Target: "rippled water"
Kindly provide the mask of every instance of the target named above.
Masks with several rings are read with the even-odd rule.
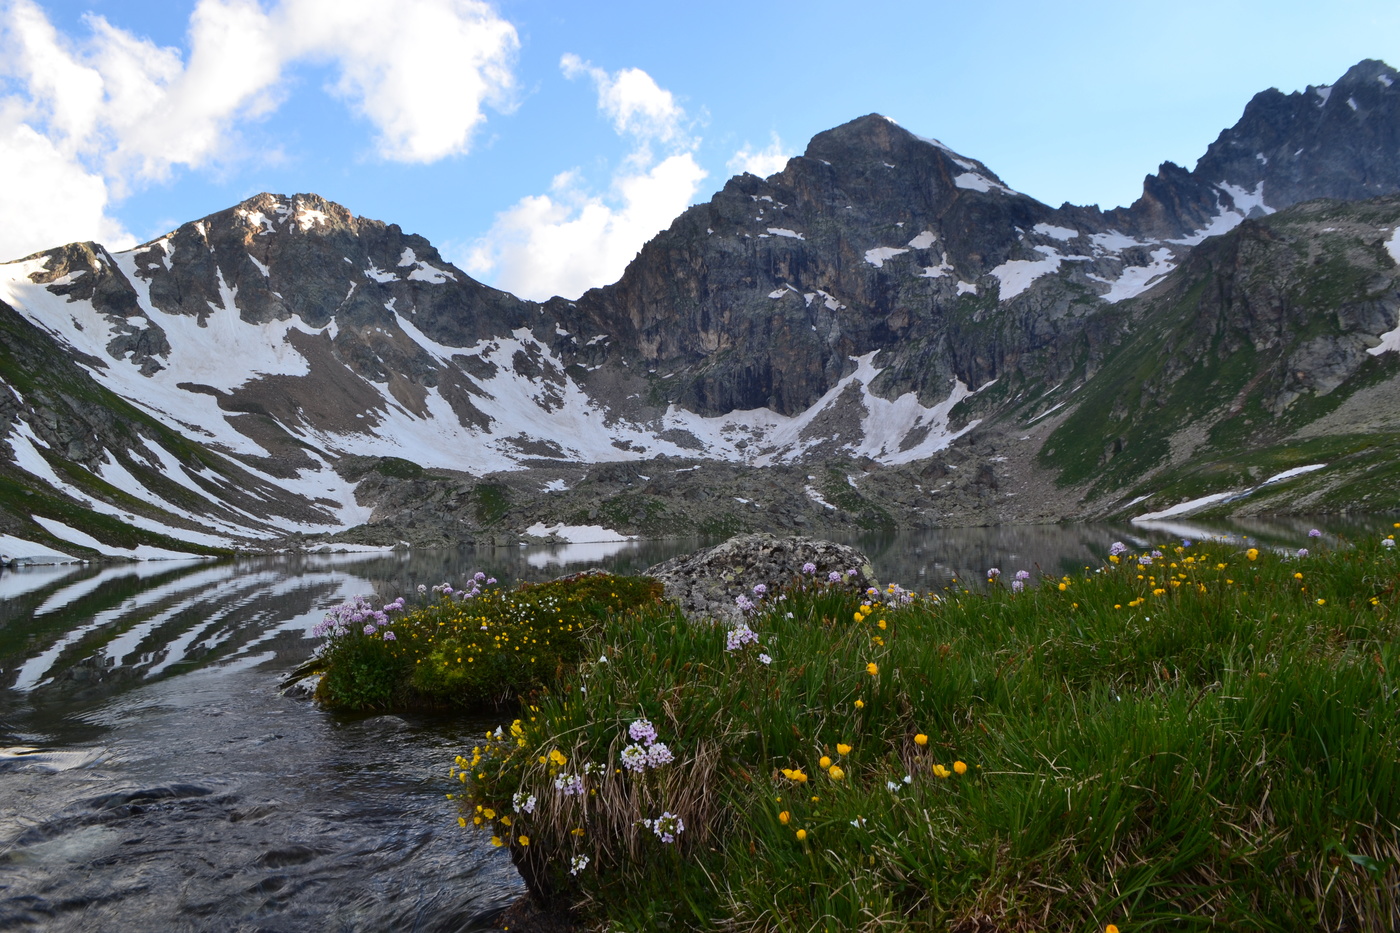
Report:
[[[243,561],[40,567],[0,571],[0,930],[116,931],[211,930],[453,930],[489,928],[495,913],[523,890],[507,858],[479,835],[458,829],[445,772],[453,756],[496,720],[465,721],[460,717],[339,717],[277,693],[278,681],[315,649],[308,633],[329,607],[362,592],[391,597],[481,569],[506,581],[547,578],[596,563],[631,572],[701,544],[693,541],[642,545],[302,557]],[[1176,525],[1154,529],[1101,526],[1002,527],[868,538],[861,541],[882,579],[924,591],[980,577],[991,566],[1059,574],[1099,558],[1116,538],[1143,543],[1181,536],[1202,537],[1212,529]],[[1239,528],[1262,546],[1301,547],[1311,523],[1291,520]],[[1358,535],[1383,526],[1378,519],[1324,529]]]

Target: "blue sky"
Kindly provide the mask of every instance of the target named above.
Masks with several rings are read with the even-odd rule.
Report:
[[[429,238],[450,259],[483,280],[537,299],[613,281],[641,245],[689,203],[706,200],[740,167],[773,172],[816,132],[875,111],[985,163],[1011,186],[1049,203],[1127,204],[1139,194],[1142,178],[1166,158],[1190,167],[1255,92],[1273,86],[1288,92],[1334,81],[1360,58],[1379,58],[1400,66],[1400,5],[1393,2],[1181,2],[1170,4],[985,2],[863,3],[783,0],[689,4],[510,0],[0,0],[0,258],[9,258],[78,238],[127,247],[261,191],[315,193]]]

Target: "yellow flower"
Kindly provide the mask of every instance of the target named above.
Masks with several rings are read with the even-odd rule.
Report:
[[[1062,582],[1058,584],[1059,591],[1066,591],[1068,587],[1068,583]]]
[[[779,821],[784,825],[788,824],[790,820],[790,815],[789,811],[783,810],[778,816]]]
[[[862,622],[864,617],[861,613],[857,611],[853,614],[854,622],[858,623]]]
[[[465,817],[459,817],[459,827],[465,828],[467,824]]]
[[[886,620],[880,619],[877,624],[880,629],[883,630],[887,628]]]
[[[873,676],[877,675],[879,670],[878,665],[874,662],[870,662],[866,665],[865,669],[867,673]]]
[[[503,815],[499,818],[502,825],[508,827],[512,825],[512,821],[510,815]]]
[[[570,831],[573,836],[577,837],[581,837],[585,834],[585,830],[581,827],[576,827]]]
[[[832,761],[829,756],[823,755],[819,760],[819,766],[824,769],[831,767]]]
[[[500,847],[504,845],[503,840],[498,836],[491,836],[491,842],[492,846],[496,847]]]
[[[1253,561],[1257,560],[1259,553],[1258,548],[1250,548],[1244,553],[1248,560]]]
[[[1119,928],[1115,924],[1109,923],[1105,929],[1105,933],[1119,933]]]
[[[863,709],[865,705],[863,700],[857,699],[854,703],[855,708],[859,710],[859,709]]]
[[[838,743],[836,748],[839,755],[847,755],[852,751],[852,746],[842,743]]]
[[[482,811],[482,815],[487,819],[494,819],[496,814],[494,810],[490,808],[487,808]]]
[[[1321,606],[1326,604],[1325,603],[1325,599],[1320,598],[1316,600],[1317,605]]]
[[[967,765],[960,760],[954,762],[953,769],[956,774],[961,775],[965,774],[967,770]]]
[[[807,831],[804,829],[798,829],[796,832],[796,837],[799,842],[807,840]]]
[[[517,837],[518,841],[521,846],[526,847],[530,845],[530,838],[526,835],[521,835]]]
[[[832,780],[841,781],[845,776],[845,772],[837,765],[831,765],[828,772]]]
[[[1294,579],[1301,580],[1304,578],[1302,572],[1295,572]]]
[[[567,763],[567,759],[560,750],[554,749],[549,754],[549,760],[556,765],[561,766],[565,765]]]
[[[940,778],[948,778],[952,773],[946,768],[940,764],[935,763],[932,767],[932,771],[934,775]]]

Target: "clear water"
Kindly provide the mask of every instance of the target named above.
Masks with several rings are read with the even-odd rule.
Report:
[[[277,693],[279,680],[315,650],[309,633],[328,608],[355,594],[375,593],[387,600],[420,584],[459,583],[478,568],[505,581],[545,579],[593,565],[632,573],[706,542],[674,541],[637,544],[288,557],[240,561],[37,567],[0,571],[0,930],[113,931],[212,930],[345,931],[490,929],[493,916],[523,890],[506,856],[479,835],[458,828],[446,773],[453,756],[496,720],[455,717],[341,717]],[[1233,532],[1265,547],[1319,546],[1307,538],[1308,520],[1282,520],[1232,528],[1092,526],[993,527],[868,537],[860,541],[881,579],[922,591],[980,581],[988,567],[1060,574],[1100,560],[1115,539],[1139,544]],[[1389,520],[1318,521],[1328,540],[1389,529]]]

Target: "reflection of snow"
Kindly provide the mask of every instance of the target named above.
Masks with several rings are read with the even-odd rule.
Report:
[[[634,542],[625,541],[569,544],[555,547],[544,547],[526,553],[526,561],[530,566],[539,569],[551,566],[565,566],[573,564],[600,563],[628,550],[638,548]]]

